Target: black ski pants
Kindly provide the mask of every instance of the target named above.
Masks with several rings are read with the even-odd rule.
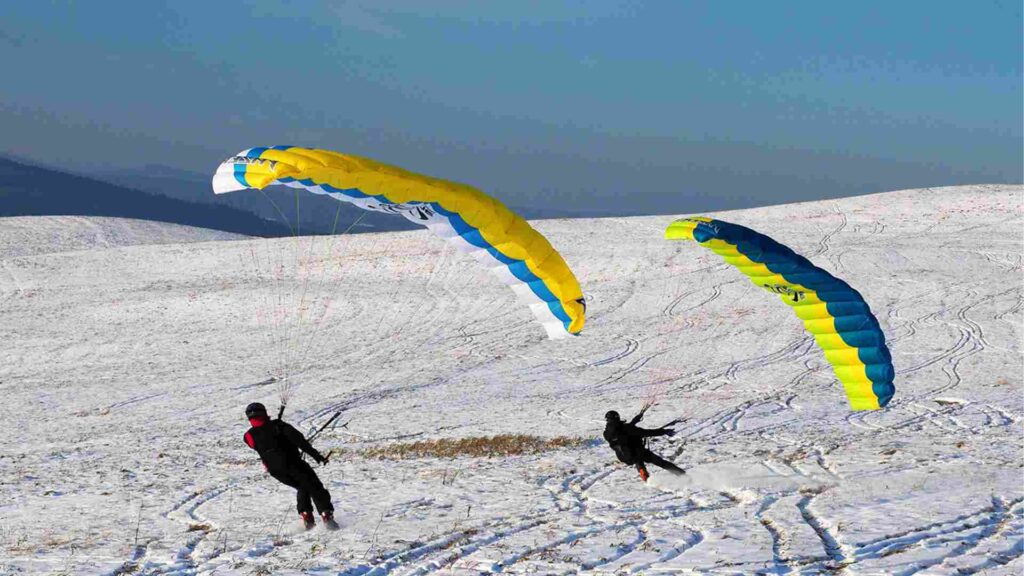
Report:
[[[333,507],[330,495],[309,464],[304,461],[299,460],[290,463],[287,467],[280,469],[273,469],[267,470],[275,479],[297,490],[297,509],[299,513],[312,512],[314,503],[317,509],[321,514],[325,512],[333,512]]]
[[[646,470],[646,463],[653,464],[675,474],[685,474],[685,471],[674,464],[653,453],[648,448],[643,448],[640,454],[640,461],[636,464],[637,468]]]

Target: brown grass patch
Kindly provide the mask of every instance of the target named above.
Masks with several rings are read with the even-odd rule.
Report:
[[[525,455],[581,446],[588,443],[589,439],[576,437],[565,437],[543,438],[527,435],[499,435],[487,437],[474,437],[455,439],[440,439],[394,444],[385,446],[362,449],[359,454],[368,458],[384,459],[451,458],[462,456],[485,458]]]

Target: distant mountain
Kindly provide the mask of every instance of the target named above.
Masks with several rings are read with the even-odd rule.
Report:
[[[230,207],[186,201],[149,193],[87,177],[79,176],[0,157],[0,216],[59,215],[101,216],[131,218],[179,224],[258,236],[281,236],[291,234],[285,225]]]

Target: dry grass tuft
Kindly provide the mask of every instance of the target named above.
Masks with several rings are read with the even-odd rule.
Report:
[[[365,449],[358,451],[363,457],[382,459],[451,458],[462,456],[485,458],[533,454],[561,449],[581,446],[588,443],[588,439],[576,437],[565,437],[543,438],[526,435],[499,435],[488,437],[475,437],[455,439],[439,439],[396,444]]]

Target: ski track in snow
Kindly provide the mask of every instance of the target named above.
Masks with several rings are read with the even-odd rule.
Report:
[[[11,442],[0,449],[0,466],[14,481],[0,484],[0,573],[425,575],[430,574],[1005,574],[1024,566],[1024,488],[1021,484],[1023,290],[1020,283],[1022,187],[979,186],[888,194],[725,213],[721,217],[768,233],[851,283],[868,301],[887,335],[897,373],[895,398],[882,412],[850,412],[830,366],[788,308],[755,288],[740,273],[694,244],[661,240],[671,216],[537,222],[577,273],[588,299],[588,324],[580,338],[547,342],[527,309],[474,262],[425,232],[334,239],[336,263],[315,286],[334,300],[324,319],[306,318],[309,341],[296,341],[297,330],[261,328],[257,317],[271,302],[250,293],[274,280],[254,274],[251,260],[300,246],[290,239],[188,242],[218,238],[180,229],[160,237],[181,244],[132,245],[157,228],[79,219],[51,227],[73,239],[73,251],[52,253],[20,243],[25,225],[0,229],[17,255],[0,260],[0,315],[15,347],[0,352],[0,384],[15,407]],[[293,492],[267,477],[242,441],[241,407],[255,399],[275,406],[278,383],[265,372],[285,353],[290,346],[295,384],[285,418],[304,431],[319,429],[335,412],[343,413],[316,441],[319,448],[343,450],[318,472],[334,496],[342,531],[301,531],[296,524]],[[377,460],[357,456],[357,450],[417,441],[505,433],[586,437],[581,447],[519,457]],[[643,421],[652,426],[678,418],[677,436],[652,440],[651,449],[690,470],[683,479],[656,470],[646,486],[600,442],[601,417],[608,408],[631,414],[649,397],[659,401]]]

